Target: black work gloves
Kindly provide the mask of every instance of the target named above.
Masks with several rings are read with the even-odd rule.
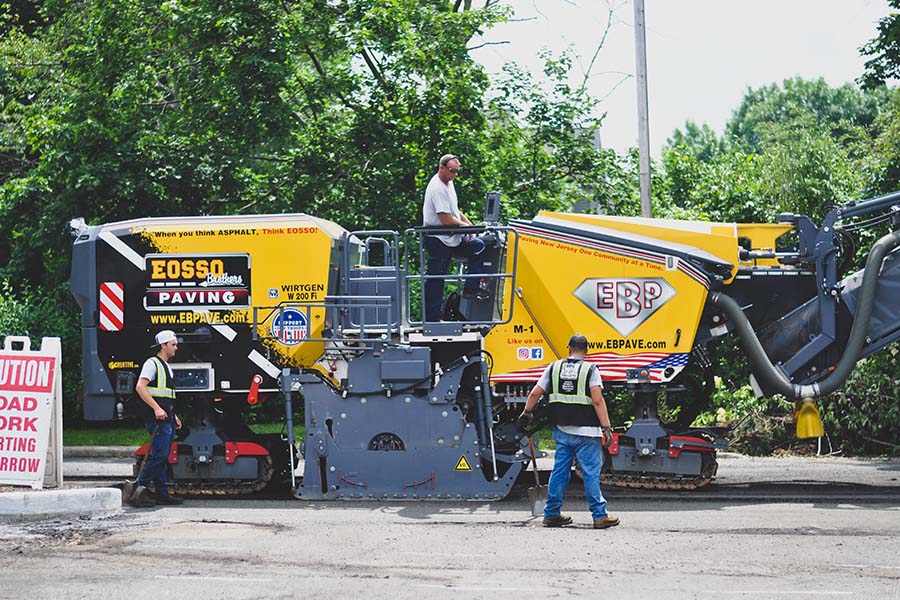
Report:
[[[517,424],[519,428],[524,430],[528,428],[532,425],[534,420],[534,414],[530,411],[523,411],[520,415],[517,420]]]

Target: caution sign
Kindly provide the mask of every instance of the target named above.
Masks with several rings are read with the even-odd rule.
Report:
[[[461,456],[454,468],[455,471],[472,471],[472,468],[465,455],[461,455]]]
[[[30,352],[30,339],[9,335],[0,354],[0,483],[7,484],[28,485],[39,490],[43,485],[48,462],[55,463],[54,456],[48,456],[52,420],[59,415],[58,409],[60,382],[60,355],[58,338],[44,338],[43,352]],[[59,447],[49,454],[59,454],[59,463],[49,468],[56,472],[61,464],[61,438]],[[14,343],[23,344],[23,349],[18,351],[13,348]],[[59,474],[58,485],[62,483]]]

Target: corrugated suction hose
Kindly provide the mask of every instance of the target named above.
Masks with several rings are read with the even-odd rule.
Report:
[[[900,232],[892,232],[882,237],[873,245],[865,265],[858,303],[846,348],[832,373],[822,381],[806,385],[793,384],[781,369],[774,365],[768,357],[749,321],[740,306],[731,298],[718,292],[710,293],[708,303],[723,311],[733,324],[747,354],[753,374],[767,387],[789,398],[797,399],[816,398],[830,394],[841,386],[852,371],[862,352],[865,342],[877,284],[884,257],[900,245]]]

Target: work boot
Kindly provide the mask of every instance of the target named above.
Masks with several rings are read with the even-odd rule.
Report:
[[[560,527],[571,524],[573,520],[570,516],[564,515],[560,515],[555,517],[545,517],[543,520],[543,527]]]
[[[155,498],[156,504],[161,505],[182,505],[184,501],[178,497],[168,496],[158,496]]]
[[[593,529],[603,529],[619,525],[619,518],[609,515],[607,516],[601,519],[597,519],[593,521]]]

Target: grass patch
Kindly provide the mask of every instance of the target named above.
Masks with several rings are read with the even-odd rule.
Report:
[[[257,423],[248,425],[254,433],[260,434],[275,433],[284,433],[286,436],[287,430],[286,425],[282,422],[275,423]],[[301,437],[302,433],[302,427],[295,426],[294,431],[295,439]]]
[[[140,446],[148,441],[149,435],[143,427],[97,427],[93,428],[63,429],[63,446]]]
[[[141,446],[149,440],[149,435],[143,427],[120,425],[121,426],[97,427],[84,427],[63,430],[63,446]],[[250,425],[251,430],[259,434],[287,432],[284,423],[262,423]],[[296,427],[294,431],[295,439],[302,440],[304,433],[304,427]]]
[[[555,441],[552,436],[552,427],[546,427],[536,431],[533,436],[536,442],[537,450],[548,451],[555,451]],[[525,452],[528,453],[527,447]]]

